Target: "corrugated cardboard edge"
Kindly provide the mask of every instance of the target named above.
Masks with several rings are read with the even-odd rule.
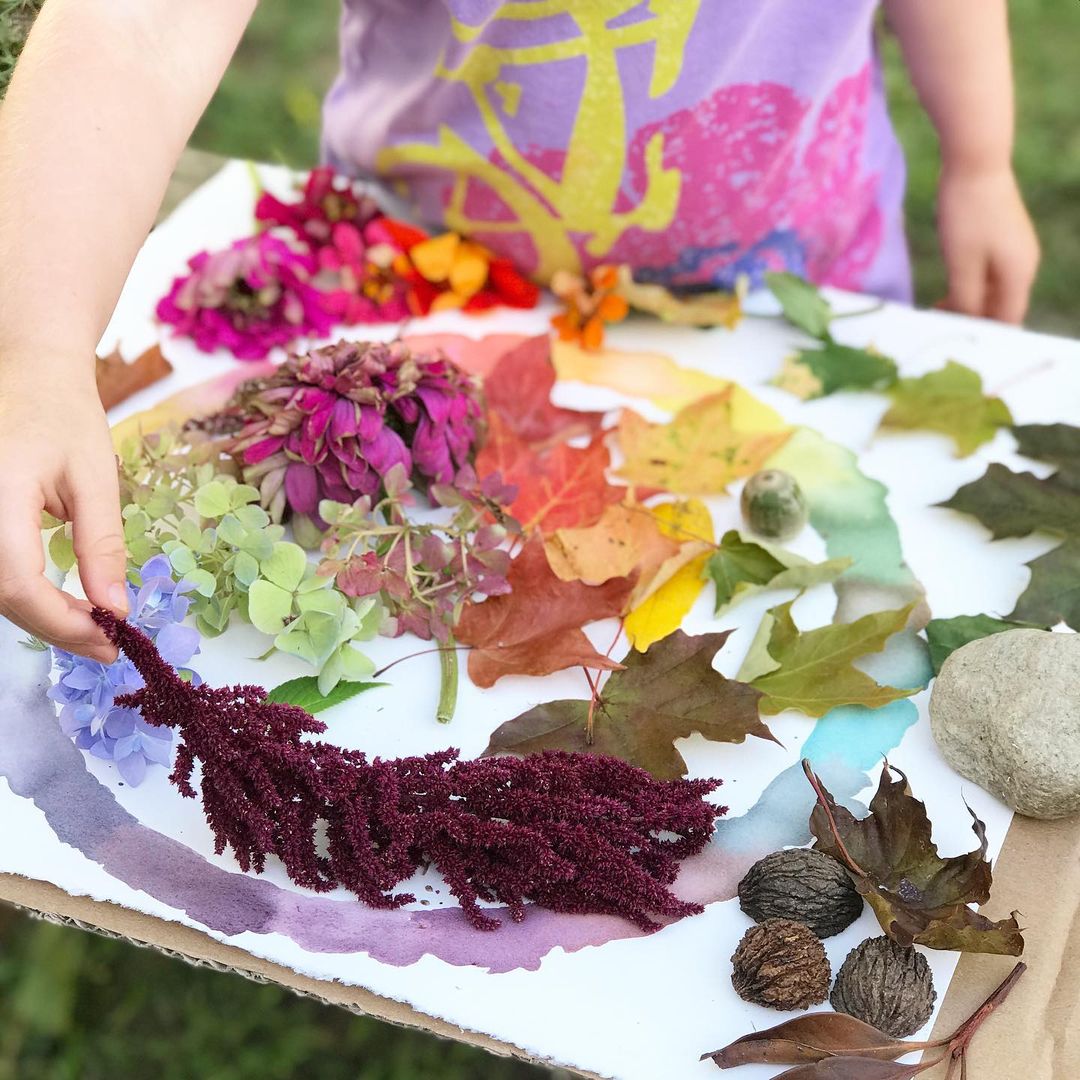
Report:
[[[0,873],[0,898],[37,916],[146,947],[193,964],[243,976],[257,982],[273,982],[295,993],[403,1027],[416,1029],[481,1048],[496,1055],[512,1057],[538,1065],[551,1064],[530,1055],[517,1046],[473,1030],[465,1029],[421,1012],[404,1003],[385,998],[363,988],[310,978],[221,942],[193,928],[91,898],[71,896],[52,884],[14,875]],[[578,1076],[601,1080],[596,1074],[558,1069],[556,1076]]]
[[[1004,1004],[984,1023],[968,1051],[968,1074],[971,1080],[1077,1080],[1080,1068],[1080,948],[1080,821],[1041,822],[1016,816],[995,867],[992,900],[981,910],[991,918],[1003,918],[1016,908],[1026,933],[1025,961],[1029,967]],[[1009,957],[970,955],[962,957],[936,1023],[933,1038],[945,1037],[969,1016],[1007,975],[1017,960]],[[946,1072],[945,1064],[924,1074],[929,1080],[942,1080]]]

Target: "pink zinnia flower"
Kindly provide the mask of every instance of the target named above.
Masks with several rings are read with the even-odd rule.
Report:
[[[265,191],[260,197],[255,210],[256,220],[268,226],[283,226],[292,229],[298,237],[312,243],[316,247],[329,242],[334,224],[346,221],[361,230],[371,221],[383,215],[376,201],[358,189],[350,179],[339,175],[329,166],[321,166],[310,172],[298,200],[289,204]]]
[[[279,519],[288,507],[293,513],[315,517],[321,499],[350,503],[360,496],[378,494],[391,470],[400,465],[419,487],[453,483],[460,469],[467,464],[477,439],[482,413],[477,389],[472,380],[445,357],[411,352],[403,343],[361,343],[343,341],[288,360],[269,377],[241,387],[227,412],[243,425],[229,446],[242,460],[248,481],[260,486],[264,504]]]
[[[189,261],[190,274],[176,279],[168,294],[158,304],[157,317],[176,328],[176,334],[191,337],[199,348],[208,352],[224,346],[241,359],[263,359],[274,347],[284,346],[302,336],[324,336],[333,326],[333,317],[323,308],[321,295],[311,282],[316,269],[316,258],[265,232],[233,243],[229,248],[216,252],[201,252]]]
[[[351,222],[338,222],[332,227],[329,242],[316,252],[319,271],[317,282],[323,294],[323,305],[326,311],[344,324],[397,322],[410,317],[406,282],[394,271],[394,261],[399,253],[382,226],[382,219],[375,219],[362,228]]]

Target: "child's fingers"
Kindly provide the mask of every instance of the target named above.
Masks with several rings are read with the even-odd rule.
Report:
[[[107,608],[122,618],[129,612],[125,586],[126,576],[126,552],[122,529],[117,481],[113,463],[109,461],[103,474],[97,476],[77,475],[72,478],[70,498],[74,553],[77,559],[80,579],[87,596],[95,605]]]
[[[990,317],[1007,323],[1016,324],[1022,323],[1027,313],[1030,297],[1036,274],[1036,265],[1021,260],[999,259],[994,262],[991,268],[991,285],[988,301],[988,313]]]
[[[0,614],[42,640],[105,662],[114,660],[117,652],[105,639],[90,617],[88,604],[78,601],[49,583],[43,575],[44,559],[40,529],[40,509],[27,492],[20,499],[8,496],[4,513],[0,518]]]
[[[967,315],[980,316],[985,314],[988,288],[987,265],[982,259],[968,259],[952,263],[948,267],[948,279],[949,291],[941,306],[948,310]]]

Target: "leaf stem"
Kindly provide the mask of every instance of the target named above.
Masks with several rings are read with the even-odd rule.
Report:
[[[376,679],[402,662],[419,657],[437,653],[465,651],[469,650],[470,646],[463,646],[455,643],[449,646],[420,650],[395,659],[372,674],[371,678]]]
[[[831,832],[841,854],[851,870],[863,878],[869,877],[851,855],[841,839],[836,821],[821,782],[814,772],[808,759],[804,758],[802,762],[804,771],[815,793],[818,803],[826,816]]]
[[[453,638],[448,638],[449,647],[440,649],[440,664],[441,684],[436,716],[437,722],[448,723],[453,718],[457,702],[459,682],[459,664],[457,651],[453,644]]]
[[[955,1047],[965,1049],[986,1018],[1004,1002],[1017,982],[1027,969],[1027,965],[1022,961],[1017,963],[1006,978],[983,1003],[954,1033],[948,1041]]]

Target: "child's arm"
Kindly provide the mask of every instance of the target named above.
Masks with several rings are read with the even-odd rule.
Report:
[[[125,556],[121,533],[114,453],[94,382],[94,351],[137,251],[150,228],[175,163],[232,54],[257,0],[49,0],[30,35],[0,115],[0,613],[41,638],[107,660],[115,654],[82,605],[45,582],[39,524],[41,509],[72,521],[82,583],[91,601],[124,613]]]
[[[1014,100],[1006,0],[886,0],[887,18],[899,38],[918,93],[937,130],[941,144],[942,166],[938,204],[939,236],[948,273],[949,291],[944,305],[954,310],[1018,323],[1024,318],[1039,260],[1038,241],[1013,173]]]

